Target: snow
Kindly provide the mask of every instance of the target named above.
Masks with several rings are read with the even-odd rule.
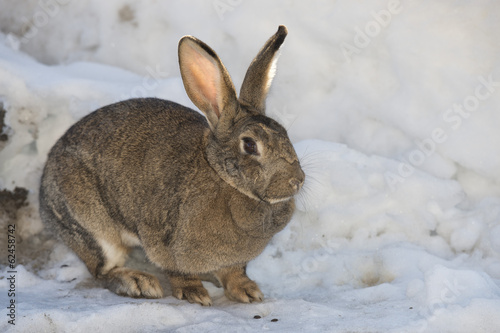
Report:
[[[493,0],[457,1],[292,1],[138,1],[0,0],[0,103],[6,111],[8,141],[0,151],[0,189],[28,188],[30,205],[19,210],[17,221],[16,326],[8,324],[9,269],[2,260],[0,267],[0,328],[1,332],[135,332],[143,331],[210,332],[233,331],[332,332],[497,332],[500,326],[500,165],[499,145],[500,105],[500,5]],[[39,178],[49,149],[69,126],[96,108],[131,97],[156,96],[191,106],[180,79],[177,58],[177,42],[182,35],[194,35],[216,49],[239,88],[250,60],[281,23],[290,31],[283,47],[268,100],[268,113],[287,127],[307,175],[307,184],[297,199],[297,211],[287,228],[275,236],[262,254],[248,265],[248,274],[258,282],[266,297],[263,303],[237,304],[226,299],[222,290],[205,283],[215,303],[210,309],[168,297],[157,300],[132,299],[114,295],[93,280],[81,261],[68,248],[45,237],[37,210]],[[142,252],[136,249],[129,263],[162,276],[160,272],[146,263]]]

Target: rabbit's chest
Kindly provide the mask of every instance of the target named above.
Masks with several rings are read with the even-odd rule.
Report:
[[[243,237],[234,230],[226,229],[222,235],[220,232],[207,232],[201,237],[196,236],[192,237],[187,237],[182,240],[183,245],[176,249],[184,248],[181,252],[177,252],[175,256],[176,260],[176,267],[185,272],[198,273],[206,273],[216,271],[221,268],[238,264],[244,264],[253,259],[260,254],[270,239],[264,238],[255,239],[247,236]]]
[[[179,228],[175,244],[171,244],[175,254],[177,267],[186,272],[209,272],[220,269],[222,267],[245,263],[253,259],[261,253],[273,235],[283,229],[290,219],[293,211],[293,202],[283,204],[278,207],[272,207],[266,204],[250,203],[236,197],[230,198],[224,198],[225,202],[219,202],[214,206],[206,206],[207,210],[194,215],[189,214],[189,219],[185,221],[185,228]]]

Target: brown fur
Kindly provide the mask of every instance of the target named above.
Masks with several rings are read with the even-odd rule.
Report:
[[[86,116],[69,129],[51,150],[43,173],[40,194],[40,210],[43,221],[83,260],[92,274],[105,282],[108,288],[118,294],[134,297],[158,298],[164,295],[157,278],[152,275],[122,267],[130,246],[141,245],[150,261],[166,271],[170,279],[174,296],[205,305],[211,305],[210,297],[201,284],[200,276],[210,276],[224,287],[228,298],[242,302],[260,301],[263,297],[257,285],[246,276],[245,265],[260,253],[274,234],[283,229],[290,219],[294,209],[293,197],[301,187],[305,176],[284,128],[264,114],[263,104],[267,90],[270,64],[286,35],[286,28],[280,27],[252,63],[244,83],[245,101],[238,101],[229,75],[216,54],[205,44],[193,37],[184,37],[179,44],[179,60],[184,83],[189,96],[207,117],[173,102],[150,98],[128,100],[104,107]],[[259,154],[250,154],[244,147],[250,137],[256,144]]]

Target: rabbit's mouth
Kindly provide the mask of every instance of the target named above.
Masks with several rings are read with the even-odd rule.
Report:
[[[268,194],[263,196],[256,193],[254,193],[258,200],[262,202],[265,202],[271,205],[289,201],[294,199],[293,198],[297,193],[296,191],[295,193],[285,194],[281,196],[275,195],[270,195]]]
[[[288,201],[294,197],[292,196],[288,196],[290,197],[276,198],[266,198],[263,200],[271,204],[275,204],[283,202]]]
[[[302,187],[305,179],[305,175],[300,167],[288,172],[283,172],[277,173],[272,177],[270,182],[263,193],[258,197],[262,200],[270,204],[275,204],[292,200],[294,196],[298,194]]]
[[[250,193],[252,194],[247,194],[249,197],[260,202],[264,202],[270,204],[275,204],[285,202],[290,200],[293,199],[294,195],[292,195],[284,197],[271,197],[263,196],[258,193],[254,192]]]

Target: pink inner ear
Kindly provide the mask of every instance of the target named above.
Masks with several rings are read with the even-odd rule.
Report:
[[[189,72],[191,77],[190,82],[193,92],[195,92],[201,100],[204,100],[206,104],[210,105],[218,117],[220,117],[219,103],[218,98],[218,90],[220,86],[220,73],[216,62],[210,59],[208,55],[201,54],[198,50],[190,46],[190,50],[188,58],[188,64]]]

